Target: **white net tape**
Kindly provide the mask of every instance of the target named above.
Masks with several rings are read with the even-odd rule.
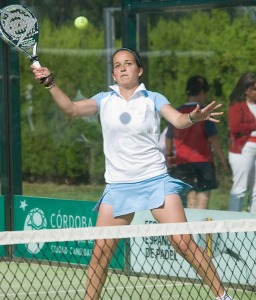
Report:
[[[198,234],[232,232],[256,232],[256,219],[242,219],[240,220],[210,221],[163,224],[129,225],[128,226],[106,227],[69,228],[65,229],[50,229],[26,231],[12,231],[0,232],[0,245],[9,245],[30,243],[31,241],[40,243],[41,242],[47,242],[64,241],[73,240],[73,241],[86,240],[124,238],[155,236],[164,236],[182,234]]]

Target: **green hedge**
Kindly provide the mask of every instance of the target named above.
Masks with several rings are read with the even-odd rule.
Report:
[[[147,19],[148,33],[148,48],[149,54],[147,58],[146,71],[148,75],[147,85],[148,89],[157,91],[165,95],[175,107],[186,101],[185,86],[188,77],[197,74],[207,77],[211,85],[211,92],[209,100],[214,99],[223,104],[224,115],[218,128],[224,150],[227,154],[228,144],[228,125],[227,120],[228,96],[241,73],[247,71],[255,71],[255,25],[242,10],[231,10],[193,11],[168,18],[165,15]],[[33,79],[27,59],[21,56],[20,63],[21,95],[23,176],[25,180],[55,180],[61,182],[66,181],[76,183],[96,183],[103,182],[104,166],[104,159],[102,151],[102,135],[98,117],[86,119],[69,119],[57,109],[50,96],[49,92]],[[106,90],[104,43],[104,34],[103,29],[94,27],[91,23],[86,31],[79,31],[73,26],[66,25],[58,26],[52,24],[47,18],[40,23],[39,56],[41,65],[49,67],[55,75],[57,82],[71,98],[75,99],[78,91],[89,98],[99,91]],[[27,113],[33,108],[31,116],[34,127],[34,131],[29,125]]]
[[[41,180],[52,180],[60,182],[95,183],[103,181],[104,163],[102,152],[102,135],[98,117],[73,119],[68,118],[59,110],[51,99],[49,91],[45,89],[34,79],[26,58],[21,57],[20,65],[22,116],[22,140],[23,178],[28,181]],[[41,66],[48,66],[54,74],[57,82],[74,101],[81,92],[86,98],[103,89],[105,82],[103,72],[105,61],[104,54],[94,55],[94,49],[103,49],[103,31],[90,26],[87,31],[81,31],[72,26],[65,25],[60,27],[55,26],[46,18],[40,25],[40,33],[38,54]],[[27,112],[32,108],[31,118],[34,126],[34,131],[28,121]],[[93,49],[92,54],[85,53],[84,49]]]

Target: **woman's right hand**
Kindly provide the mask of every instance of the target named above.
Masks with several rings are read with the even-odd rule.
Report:
[[[43,79],[51,75],[51,73],[48,68],[44,67],[39,67],[39,68],[33,65],[31,65],[32,71],[36,80],[43,81]]]
[[[35,79],[41,81],[39,82],[45,86],[45,88],[50,89],[55,85],[55,79],[54,77],[48,68],[44,67],[37,67],[33,65],[31,66]]]

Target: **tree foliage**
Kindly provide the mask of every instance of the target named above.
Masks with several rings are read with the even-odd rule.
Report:
[[[21,79],[22,125],[22,142],[23,178],[29,180],[50,180],[78,182],[99,182],[103,181],[104,163],[102,152],[102,136],[98,117],[71,119],[65,116],[54,104],[48,91],[36,81],[33,78],[26,59],[21,55],[20,69]],[[38,53],[41,65],[46,65],[51,69],[58,83],[74,101],[80,98],[87,98],[104,89],[105,85],[105,78],[103,73],[105,62],[105,58],[103,52],[104,44],[103,31],[91,26],[85,31],[79,31],[73,26],[64,25],[59,27],[46,18],[40,24],[43,33],[40,38],[40,46]],[[29,111],[33,127],[29,122]]]
[[[147,18],[148,38],[148,53],[146,69],[148,73],[148,89],[157,91],[165,95],[175,107],[186,101],[185,85],[188,77],[198,74],[206,77],[211,85],[209,101],[213,99],[223,104],[224,115],[218,127],[223,147],[226,153],[228,148],[228,132],[227,111],[229,103],[228,98],[239,76],[246,71],[255,71],[254,49],[256,31],[255,24],[242,9],[223,10],[219,9],[215,9],[208,11],[194,11],[173,15],[168,19],[166,15]],[[94,183],[103,181],[104,165],[104,159],[102,149],[102,135],[98,117],[87,119],[70,119],[57,109],[50,96],[49,92],[33,79],[26,58],[21,57],[20,62],[21,85],[23,172],[24,179],[37,180],[51,180]],[[72,6],[74,1],[58,1],[60,14],[65,2],[65,11],[70,5],[70,11],[66,11],[59,20],[54,19],[54,13],[50,13],[48,18],[42,18],[40,22],[40,29],[39,58],[42,65],[47,65],[52,71],[58,83],[72,99],[77,100],[82,94],[86,97],[90,97],[102,90],[106,90],[105,81],[105,71],[104,32],[99,22],[91,23],[86,31],[78,31],[74,26],[70,26],[70,21],[63,21],[67,14],[76,15],[77,5]],[[90,9],[90,5],[95,7],[95,0],[93,5],[89,0],[85,10]],[[33,122],[34,129],[29,122],[29,111]],[[46,9],[47,0],[41,8]],[[39,2],[36,9],[41,10]],[[89,14],[94,18],[92,9]],[[41,15],[46,15],[45,11],[41,11]]]
[[[97,27],[103,27],[103,12],[104,8],[109,7],[121,7],[121,1],[117,0],[79,0],[48,0],[40,1],[30,0],[26,0],[26,6],[30,8],[36,15],[41,24],[44,19],[47,15],[51,22],[56,25],[62,27],[64,24],[69,25],[76,17],[81,16],[85,16]]]
[[[185,88],[187,79],[191,76],[196,75],[205,76],[211,84],[211,88],[208,101],[215,100],[222,103],[222,109],[225,113],[221,119],[221,123],[217,127],[222,141],[222,145],[226,154],[228,151],[228,141],[229,133],[228,128],[227,111],[229,103],[229,95],[242,72],[252,71],[256,71],[256,65],[253,54],[255,47],[256,23],[248,17],[248,13],[242,9],[218,10],[190,12],[186,14],[180,15],[178,19],[167,19],[161,16],[154,28],[149,25],[150,39],[149,43],[151,52],[162,50],[163,56],[160,55],[149,60],[149,72],[155,76],[150,76],[149,82],[150,89],[159,91],[165,95],[176,108],[187,100]]]

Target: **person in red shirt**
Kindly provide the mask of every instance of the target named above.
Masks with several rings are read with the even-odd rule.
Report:
[[[229,161],[232,171],[232,179],[233,183],[230,194],[229,210],[234,211],[241,211],[243,207],[243,202],[248,190],[250,193],[250,212],[256,212],[256,180],[255,176],[256,164],[256,73],[252,72],[248,72],[241,75],[238,81],[230,95],[230,103],[228,113],[228,117],[230,134],[229,157]]]
[[[216,189],[218,185],[217,183],[213,151],[219,158],[222,165],[225,170],[228,170],[228,164],[220,145],[217,129],[215,124],[207,120],[203,122],[195,124],[192,129],[188,128],[182,130],[178,130],[169,124],[166,136],[166,151],[167,163],[170,167],[170,175],[175,178],[181,179],[193,187],[194,188],[187,193],[187,198],[183,202],[188,208],[207,209],[209,201],[211,190]],[[188,96],[188,102],[179,107],[178,110],[183,113],[190,113],[199,103],[202,108],[204,106],[209,88],[209,84],[205,78],[200,76],[194,76],[188,79],[186,87],[186,92]],[[175,166],[172,167],[173,163],[173,149],[175,149]]]

